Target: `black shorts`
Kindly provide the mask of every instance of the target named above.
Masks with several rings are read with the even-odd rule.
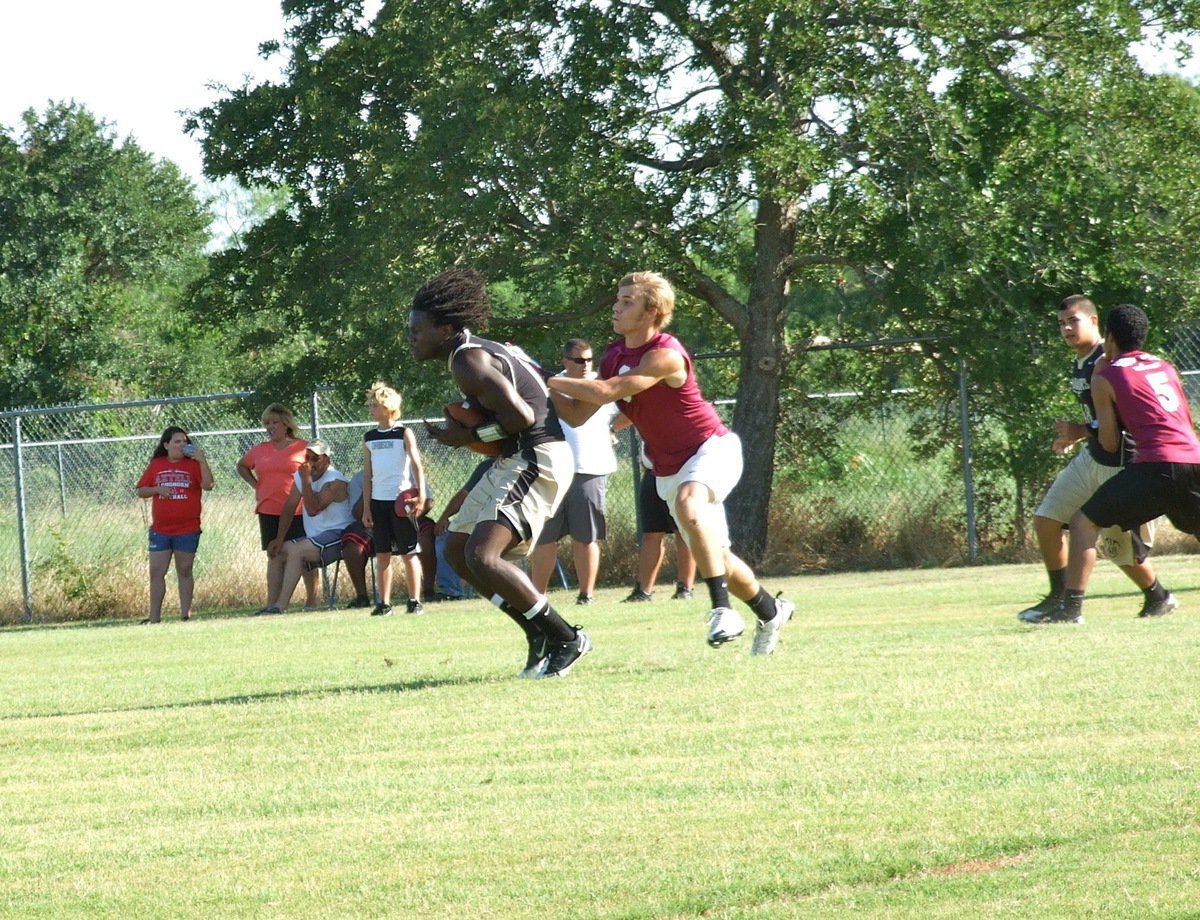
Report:
[[[395,502],[371,499],[371,510],[373,519],[372,540],[377,552],[409,555],[416,551],[418,544],[418,528],[410,518],[397,515],[395,511]]]
[[[638,501],[642,533],[676,533],[678,529],[667,503],[658,495],[655,476],[648,471],[643,470],[639,490]]]
[[[1200,536],[1200,464],[1149,462],[1130,464],[1100,486],[1081,508],[1084,515],[1100,527],[1117,526],[1132,531],[1142,524],[1164,515],[1181,531]]]
[[[266,550],[268,545],[277,535],[281,516],[262,513],[257,513],[260,529],[261,549]],[[304,537],[305,533],[302,514],[297,513],[294,517],[284,541],[288,541]]]

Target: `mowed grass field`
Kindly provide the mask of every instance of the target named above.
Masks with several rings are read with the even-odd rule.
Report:
[[[713,651],[704,642],[706,603],[670,601],[622,606],[623,591],[604,590],[596,607],[576,609],[563,591],[552,598],[589,628],[597,649],[564,681],[518,682],[524,642],[509,620],[474,601],[429,605],[426,616],[372,619],[361,610],[255,619],[240,612],[200,612],[197,622],[9,628],[0,633],[0,912],[4,918],[697,917],[1196,917],[1200,908],[1200,569],[1195,556],[1160,559],[1160,572],[1183,606],[1161,622],[1135,619],[1141,599],[1110,565],[1098,566],[1084,627],[1019,625],[1014,614],[1041,595],[1045,577],[1035,565],[771,579],[799,603],[776,655],[752,660],[747,639]]]

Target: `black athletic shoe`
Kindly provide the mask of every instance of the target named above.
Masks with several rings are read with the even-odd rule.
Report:
[[[640,588],[635,588],[626,598],[622,600],[622,603],[639,602],[649,602],[653,600],[652,593],[643,592]]]
[[[369,598],[365,596],[361,596],[353,599],[346,604],[345,605],[344,609],[365,609],[373,606]]]
[[[392,605],[387,603],[379,602],[375,606],[371,613],[371,616],[390,616],[392,613]]]
[[[539,677],[547,662],[547,653],[545,637],[541,635],[531,635],[527,634],[528,652],[525,668],[519,672],[517,676],[522,679],[533,679]]]
[[[1160,617],[1168,614],[1175,610],[1179,605],[1177,600],[1173,594],[1168,592],[1164,598],[1156,601],[1146,600],[1141,610],[1137,616],[1141,618],[1154,617]]]
[[[592,605],[594,602],[594,597],[583,593],[581,593],[577,596],[576,605],[583,606]]]
[[[687,587],[681,583],[677,583],[672,599],[681,600],[688,600],[693,599],[694,595],[693,589]]]
[[[1060,595],[1049,594],[1037,604],[1019,613],[1018,619],[1026,623],[1037,624],[1050,622],[1061,616],[1064,608],[1064,600]]]
[[[570,673],[575,662],[591,651],[593,647],[589,636],[580,627],[575,627],[576,635],[573,640],[563,643],[547,643],[549,655],[544,668],[538,676],[538,679],[565,677]]]
[[[420,615],[424,613],[424,609],[422,603],[418,600],[410,598],[407,602],[406,609],[406,613],[413,615]]]

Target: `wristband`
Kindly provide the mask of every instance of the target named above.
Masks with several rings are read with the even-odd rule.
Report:
[[[507,434],[498,423],[490,423],[485,425],[480,425],[473,429],[473,433],[477,440],[487,443],[503,440],[507,437]]]

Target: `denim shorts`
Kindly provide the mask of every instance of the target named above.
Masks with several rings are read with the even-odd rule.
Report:
[[[201,532],[181,535],[165,535],[151,528],[149,532],[149,552],[173,551],[192,554],[197,552],[200,540]]]

